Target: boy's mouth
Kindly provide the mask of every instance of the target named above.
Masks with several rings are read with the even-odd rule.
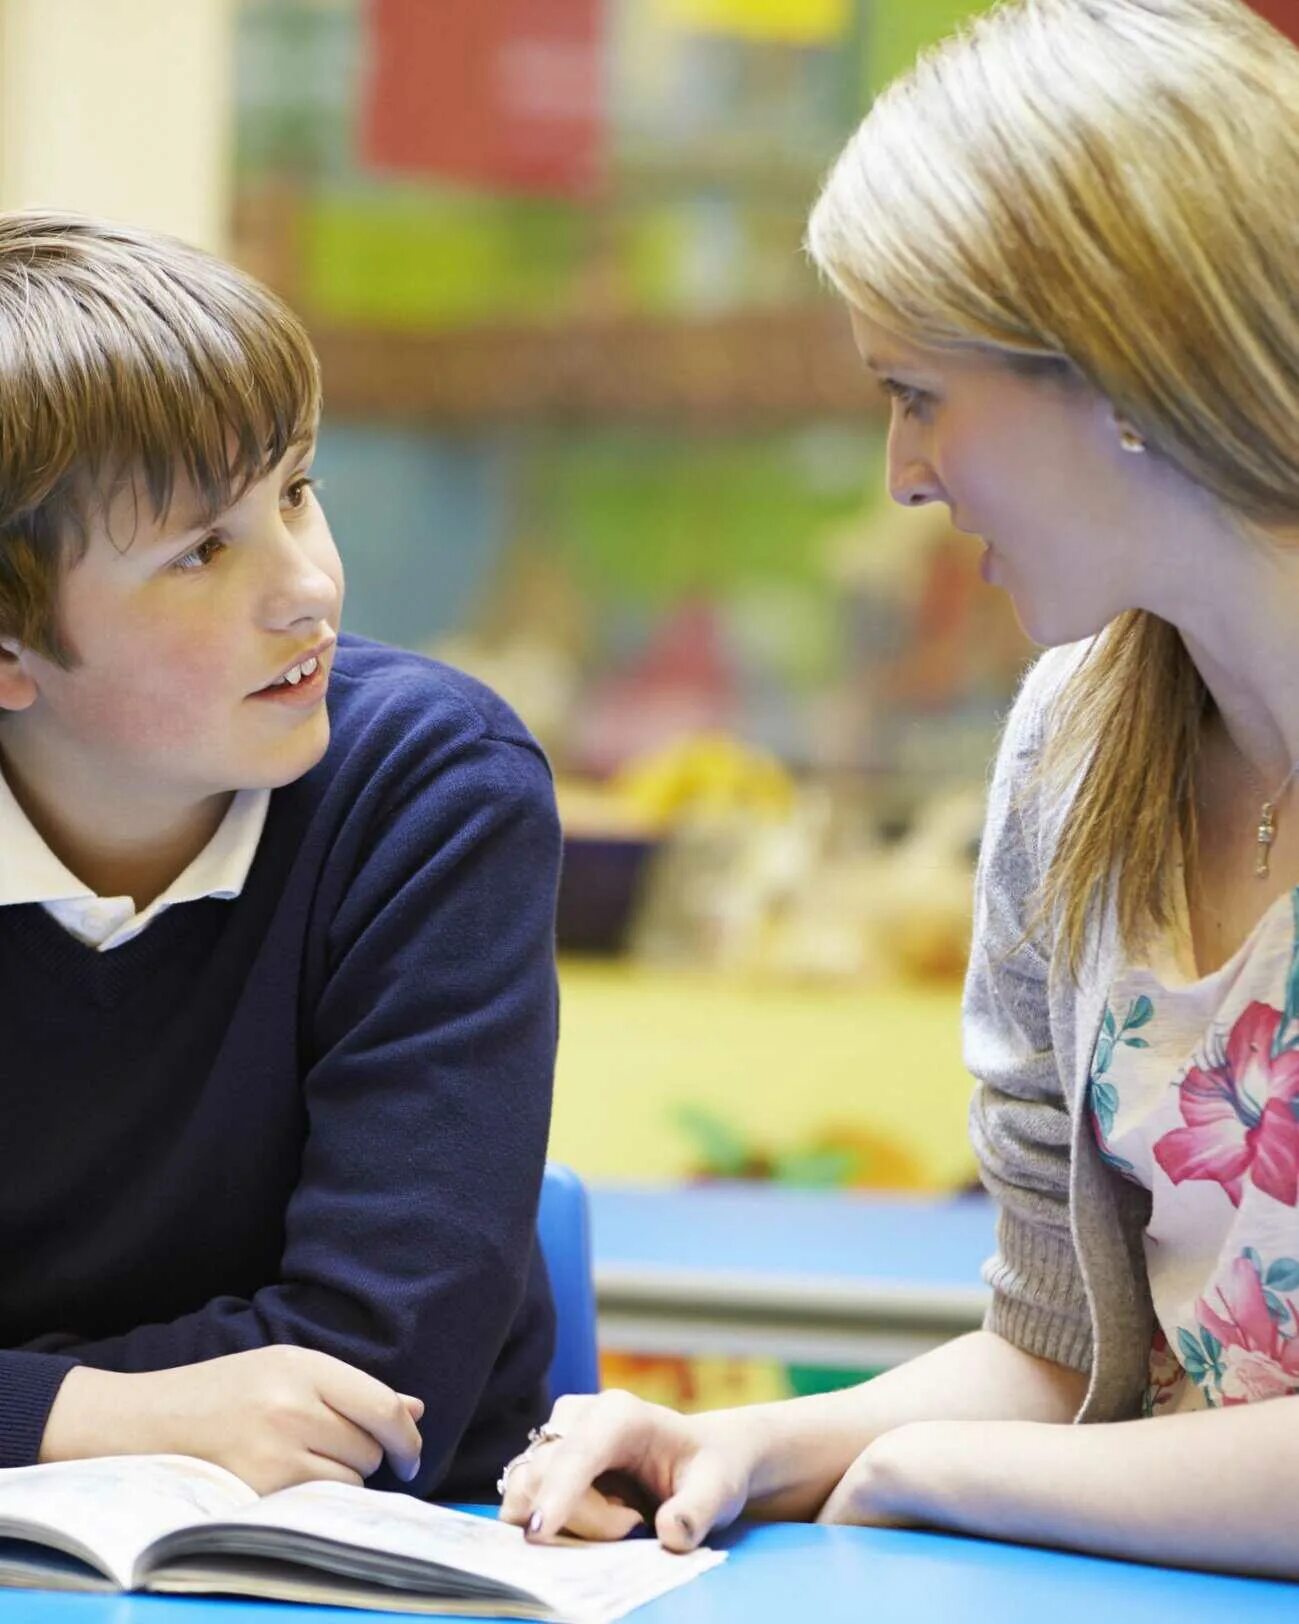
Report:
[[[324,658],[337,640],[333,637],[329,637],[305,653],[293,664],[281,671],[280,675],[253,693],[260,694],[287,688],[296,688],[311,680],[319,672]]]
[[[299,664],[293,666],[279,679],[266,687],[273,688],[285,686],[297,687],[304,679],[308,679],[315,674],[319,667],[319,663],[316,657],[312,656]]]
[[[283,671],[277,678],[251,694],[251,698],[307,699],[319,695],[327,681],[326,656],[335,641],[331,638],[319,645]]]

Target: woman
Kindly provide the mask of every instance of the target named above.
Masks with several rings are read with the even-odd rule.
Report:
[[[986,1326],[854,1390],[685,1418],[619,1393],[564,1401],[538,1444],[508,1471],[502,1515],[547,1541],[566,1526],[589,1537],[619,1537],[639,1520],[603,1473],[629,1474],[658,1504],[655,1527],[665,1545],[685,1550],[737,1515],[934,1526],[1156,1561],[1299,1575],[1290,1511],[1299,1451],[1299,973],[1292,891],[1299,874],[1299,52],[1238,0],[1018,0],[985,14],[882,95],[835,167],[809,226],[812,257],[846,299],[863,359],[892,399],[889,488],[899,503],[946,503],[957,526],[983,537],[985,578],[1010,594],[1026,631],[1050,650],[1030,672],[1009,720],[991,789],[965,1006],[973,1140],[1001,1217]]]

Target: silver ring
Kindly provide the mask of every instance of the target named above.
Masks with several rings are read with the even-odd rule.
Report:
[[[544,1444],[562,1439],[563,1432],[547,1424],[529,1430],[525,1449],[506,1462],[496,1483],[497,1493],[503,1498],[507,1490],[509,1476],[513,1469],[532,1456]]]

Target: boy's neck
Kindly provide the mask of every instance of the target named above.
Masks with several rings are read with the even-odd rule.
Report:
[[[141,816],[140,809],[111,808],[101,798],[92,804],[38,789],[0,742],[0,770],[20,809],[52,852],[74,876],[100,897],[130,897],[141,912],[176,880],[210,842],[234,799],[233,792],[217,795],[182,811]],[[130,838],[121,838],[120,831],[130,828]],[[76,815],[85,806],[88,816]]]

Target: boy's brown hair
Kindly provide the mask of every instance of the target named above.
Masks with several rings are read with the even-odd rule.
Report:
[[[68,668],[77,662],[58,625],[61,574],[85,554],[88,520],[122,483],[132,483],[157,520],[166,517],[178,472],[190,482],[206,515],[215,515],[314,432],[320,407],[319,369],[301,322],[273,295],[249,276],[199,250],[162,235],[77,216],[42,211],[0,213],[0,634]]]

